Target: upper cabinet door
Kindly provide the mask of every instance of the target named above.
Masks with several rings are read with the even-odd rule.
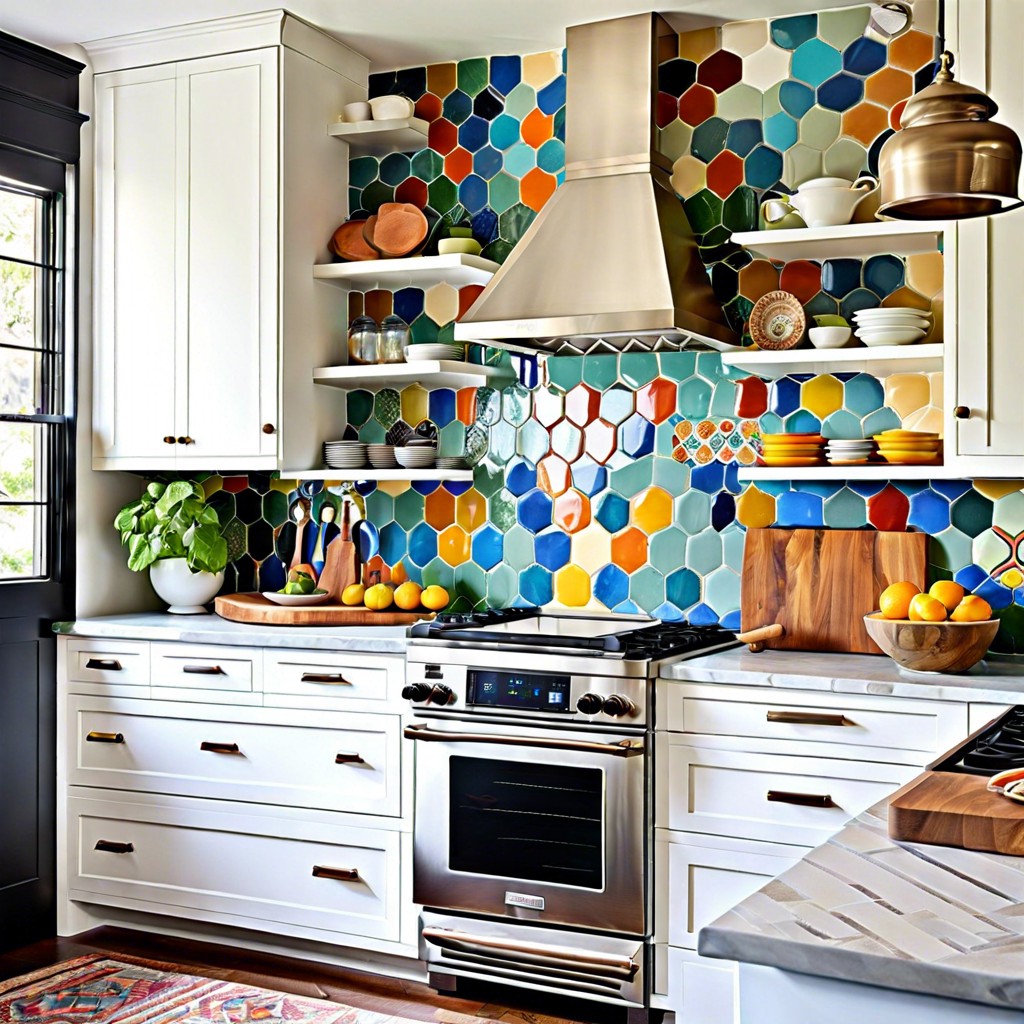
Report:
[[[96,77],[96,263],[95,274],[93,455],[96,460],[142,460],[148,465],[169,467],[175,462],[177,445],[163,441],[175,433],[175,271],[177,252],[177,199],[175,143],[177,88],[174,64],[101,75]]]
[[[276,455],[276,434],[262,430],[265,424],[277,425],[278,251],[279,49],[270,48],[181,63],[177,65],[177,114],[179,202],[179,243],[185,256],[177,265],[177,381],[176,422],[189,443],[178,446],[178,466],[224,467],[239,459]]]

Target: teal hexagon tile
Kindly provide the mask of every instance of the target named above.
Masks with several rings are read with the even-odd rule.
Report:
[[[533,87],[525,82],[519,82],[506,97],[505,106],[505,113],[521,122],[532,111],[536,108],[536,93]]]
[[[892,409],[888,407],[883,407],[869,414],[862,419],[862,429],[864,437],[869,438],[876,434],[892,429],[898,429],[902,426],[898,414]]]
[[[516,522],[516,498],[505,487],[488,499],[488,519],[490,523],[502,532],[508,532]]]
[[[347,421],[351,426],[359,427],[366,423],[373,414],[374,406],[374,398],[373,393],[360,389],[347,392],[346,401],[346,413]]]
[[[681,495],[689,485],[690,469],[688,464],[679,462],[673,459],[659,458],[654,461],[652,481],[654,485],[660,487],[672,496]]]
[[[993,502],[972,488],[952,502],[950,516],[951,525],[973,539],[992,527]]]
[[[649,540],[649,562],[666,575],[685,564],[685,550],[687,539],[686,533],[675,525],[655,533]]]
[[[386,428],[374,418],[359,429],[359,438],[363,443],[372,444],[386,443]]]
[[[1017,537],[1024,532],[1024,492],[1018,491],[996,498],[993,508],[993,524],[1001,528],[1013,537]]]
[[[365,518],[382,527],[394,519],[394,497],[377,488],[366,496],[366,503]]]
[[[723,545],[723,559],[725,565],[737,572],[742,572],[746,532],[738,523],[734,522],[727,525],[721,534]]]
[[[523,142],[518,142],[505,152],[504,159],[504,168],[507,173],[515,178],[520,179],[526,176],[536,165],[536,149]]]
[[[635,406],[635,391],[618,385],[614,385],[602,394],[600,400],[600,417],[609,423],[616,426],[622,423],[633,414]]]
[[[685,380],[696,373],[697,354],[692,352],[664,352],[659,354],[659,365],[660,375],[667,379],[678,383]]]
[[[655,426],[654,454],[661,457],[656,465],[671,459],[675,446],[675,425],[668,420]]]
[[[519,201],[520,193],[520,181],[505,171],[499,171],[488,183],[488,203],[496,213],[500,214],[511,208]]]
[[[459,565],[455,568],[454,579],[456,592],[461,596],[466,597],[474,607],[483,606],[487,595],[487,575],[481,567],[470,560]]]
[[[1005,537],[991,530],[987,530],[974,538],[972,549],[972,562],[990,573],[1007,562],[1013,560],[1013,550],[1011,545]]]
[[[431,343],[437,343],[439,334],[438,325],[424,313],[416,317],[410,326],[411,339],[414,344]]]
[[[734,411],[736,399],[736,392],[735,385],[732,381],[722,380],[715,384],[708,415],[716,419],[732,417]]]
[[[516,447],[517,427],[502,419],[489,430],[489,452],[496,462],[502,463],[510,461],[516,453]]]
[[[487,602],[492,607],[502,608],[511,607],[518,591],[518,574],[508,563],[501,563],[487,574]]]
[[[614,469],[610,476],[610,488],[623,497],[630,498],[651,485],[653,478],[653,471],[654,455],[642,456],[619,469]]]
[[[702,491],[691,489],[676,499],[674,505],[674,522],[688,535],[696,535],[707,529],[711,523],[711,516],[712,504],[710,495]]]
[[[415,154],[412,158],[411,165],[412,175],[429,184],[442,174],[444,163],[441,154],[431,149],[424,149]]]
[[[379,161],[371,156],[353,158],[349,163],[349,177],[350,185],[361,190],[377,179],[379,172]]]
[[[466,427],[461,421],[456,420],[440,429],[439,436],[438,454],[443,457],[460,457],[465,453]]]
[[[646,565],[630,575],[629,584],[629,597],[643,611],[650,613],[664,603],[666,590],[665,575],[652,565]]]
[[[520,428],[517,440],[517,449],[518,453],[535,465],[548,452],[550,445],[549,433],[536,420],[530,419]]]
[[[473,487],[486,498],[490,498],[500,491],[504,483],[504,467],[485,459],[473,468]]]
[[[844,390],[843,407],[860,416],[864,416],[884,406],[884,387],[878,379],[866,373],[859,373],[844,383]]]
[[[408,532],[424,521],[424,496],[415,490],[411,488],[395,498],[394,520]]]
[[[702,575],[709,573],[723,563],[723,549],[721,535],[712,528],[707,528],[699,533],[688,536],[685,555],[685,564],[694,571]]]
[[[972,538],[954,526],[951,526],[930,537],[928,548],[928,559],[930,564],[942,569],[954,572],[972,563],[973,551]]]
[[[821,11],[818,16],[818,37],[840,51],[844,50],[849,44],[862,37],[866,28],[873,8],[866,3],[859,6],[846,7],[836,10]]]
[[[270,526],[277,527],[282,525],[288,520],[289,505],[287,496],[282,491],[271,490],[263,495],[262,504],[262,517]]]
[[[796,120],[784,112],[779,112],[767,118],[764,122],[763,127],[766,143],[771,147],[784,153],[797,142],[798,134],[798,129]]]
[[[628,386],[637,389],[644,387],[656,378],[659,372],[658,357],[656,353],[642,352],[627,352],[619,356],[618,374],[621,381]]]
[[[502,391],[501,396],[502,418],[508,423],[515,427],[521,426],[529,418],[531,410],[531,401],[530,392],[522,385],[518,383]]]
[[[501,394],[495,389],[488,387],[480,387],[477,391],[477,414],[476,419],[477,423],[483,426],[493,426],[501,417],[501,409],[502,403]]]
[[[783,429],[783,422],[780,416],[774,413],[770,412],[762,415],[758,420],[758,428],[760,433],[780,433]]]
[[[567,419],[563,419],[551,430],[550,439],[552,451],[570,463],[574,462],[582,454],[583,442],[583,435],[581,430]]]
[[[731,569],[723,565],[709,574],[705,579],[703,585],[703,601],[715,611],[720,618],[740,608],[740,576]]]
[[[548,359],[546,365],[549,384],[561,391],[566,392],[581,383],[583,359],[577,356],[555,356]]]
[[[535,551],[533,534],[517,522],[506,531],[504,541],[504,561],[514,569],[521,572],[535,562]]]
[[[454,589],[455,578],[454,569],[439,556],[434,558],[423,567],[422,574],[422,582],[425,587],[435,585],[443,587],[451,593]]]
[[[824,152],[840,137],[841,129],[841,115],[837,112],[821,107],[814,106],[801,119],[799,125],[799,141],[810,148]]]
[[[835,529],[855,529],[862,528],[867,521],[866,503],[864,497],[845,487],[825,498],[823,508],[823,520],[825,526]]]
[[[610,388],[618,379],[618,356],[611,354],[584,355],[583,360],[582,381],[602,393]]]
[[[726,371],[722,364],[720,352],[702,352],[697,354],[697,373],[702,377],[713,384],[721,380],[727,379]]]
[[[678,385],[677,408],[680,415],[687,419],[700,419],[706,417],[709,411],[712,397],[712,385],[702,377],[693,376]]]
[[[788,432],[818,432],[821,428],[821,423],[819,419],[807,410],[801,409],[784,418],[784,429]]]
[[[842,70],[842,56],[838,50],[818,38],[811,38],[799,45],[793,53],[791,64],[792,77],[816,88]]]
[[[844,409],[840,409],[830,414],[822,421],[821,430],[822,435],[828,439],[859,439],[863,437],[860,417]]]

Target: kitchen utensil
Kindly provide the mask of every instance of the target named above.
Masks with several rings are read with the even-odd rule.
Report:
[[[851,327],[833,326],[817,326],[809,328],[808,335],[813,346],[820,349],[830,349],[842,347],[849,341],[852,335]]]
[[[328,502],[323,505],[320,511],[320,522],[313,521],[316,530],[311,562],[319,577],[323,570],[325,559],[325,552],[328,546],[337,536],[340,528],[334,523],[336,512],[334,505]]]
[[[405,349],[408,345],[409,339],[409,325],[400,317],[394,314],[390,314],[381,321],[378,337],[378,361],[382,363],[400,363],[405,362]]]
[[[214,610],[219,616],[233,621],[266,625],[295,626],[362,626],[407,625],[417,621],[434,617],[432,612],[405,612],[392,609],[376,611],[361,607],[344,606],[335,601],[327,601],[316,606],[296,607],[282,607],[267,600],[263,594],[250,593],[220,596],[215,599]]]
[[[319,589],[310,594],[287,594],[275,591],[265,591],[261,595],[274,604],[287,607],[301,607],[318,605],[330,600],[331,595],[327,592]]]
[[[380,552],[380,536],[376,525],[366,519],[360,519],[352,526],[352,535],[356,548],[357,562],[360,567]]]
[[[941,459],[940,453],[932,453],[916,451],[908,451],[892,450],[880,448],[879,453],[889,464],[914,465],[927,465],[939,463]]]
[[[398,466],[394,453],[394,446],[385,444],[371,444],[367,446],[367,455],[371,465],[375,468],[380,469],[394,468]]]
[[[365,101],[356,101],[344,105],[343,110],[343,121],[350,123],[355,123],[372,120],[373,116],[373,112],[371,104]]]
[[[765,649],[766,641],[784,636],[785,627],[777,623],[742,632],[735,634],[737,640],[748,645],[749,651],[757,653]]]
[[[350,502],[346,500],[343,505],[342,522],[339,536],[329,544],[327,548],[324,569],[318,581],[319,589],[327,591],[335,602],[340,602],[342,592],[348,586],[359,581],[357,562],[356,547],[351,534],[351,510]]]
[[[376,363],[378,356],[378,327],[376,322],[368,316],[360,316],[353,321],[348,332],[348,350],[349,362],[353,364],[371,364]]]
[[[373,120],[382,120],[406,118],[412,117],[415,109],[412,101],[403,95],[383,95],[369,99]]]
[[[304,551],[304,544],[306,528],[310,521],[310,508],[308,502],[300,499],[295,501],[290,511],[291,516],[295,524],[295,544],[293,554],[288,568],[293,571],[305,562]]]
[[[911,430],[909,429],[890,429],[877,434],[873,435],[873,439],[878,442],[883,442],[899,440],[900,441],[915,441],[938,440],[940,435],[936,432]]]
[[[906,579],[924,590],[927,584],[927,535],[923,533],[810,529],[750,529],[746,531],[741,590],[741,625],[745,629],[771,621],[785,626],[785,636],[768,641],[772,648],[867,653],[878,653],[878,649],[868,636],[863,616],[877,609],[878,594],[890,583]]]
[[[763,455],[762,459],[765,465],[773,467],[781,467],[785,466],[804,467],[819,465],[823,462],[821,455],[807,456],[782,455],[778,456]]]
[[[878,188],[878,181],[870,175],[863,175],[854,182],[845,179],[833,177],[819,178],[803,183],[796,194],[790,197],[790,201],[810,228],[848,224],[852,218],[856,207],[868,194]]]
[[[432,446],[421,446],[417,447],[396,447],[395,456],[400,466],[404,468],[429,468],[434,466],[436,455],[436,448]]]
[[[857,311],[853,316],[858,319],[883,318],[893,315],[908,315],[927,319],[932,317],[932,311],[928,309],[921,309],[917,307],[883,307],[865,308]]]
[[[806,326],[806,318],[802,307],[795,296],[785,291],[772,291],[757,300],[751,312],[749,320],[749,330],[754,341],[760,348],[768,350],[786,350],[795,347],[802,340]]]
[[[903,668],[923,672],[965,672],[983,658],[1000,627],[998,619],[969,622],[922,622],[886,619],[879,612],[864,616],[867,632],[881,650]]]

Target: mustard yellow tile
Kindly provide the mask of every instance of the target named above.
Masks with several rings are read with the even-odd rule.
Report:
[[[631,522],[642,530],[649,536],[669,526],[672,520],[673,499],[667,492],[658,487],[650,487],[631,500]]]
[[[716,26],[692,31],[680,33],[679,42],[679,56],[698,63],[720,48],[721,29]]]
[[[298,488],[298,481],[293,479],[279,479],[275,478],[270,480],[270,486],[272,490],[279,491],[286,494]]]
[[[831,375],[820,375],[803,383],[801,391],[801,407],[807,409],[820,419],[823,419],[842,407],[844,390],[842,383],[835,377]]]
[[[776,502],[775,497],[760,490],[755,486],[751,485],[739,496],[736,503],[738,520],[744,526],[750,528],[764,528],[769,527],[776,521]]]
[[[939,407],[943,406],[944,376],[943,372],[939,371],[928,374],[929,388],[929,404]]]
[[[377,485],[378,489],[392,497],[396,497],[410,489],[411,485],[409,481],[380,481]]]
[[[455,524],[440,532],[438,539],[438,554],[450,566],[457,566],[469,560],[471,551],[470,539],[463,529]]]
[[[671,185],[677,195],[687,199],[706,187],[707,176],[707,165],[692,155],[686,154],[674,162],[671,178]]]
[[[890,375],[883,379],[884,397],[884,404],[894,410],[904,421],[913,414],[929,405],[932,388],[927,374],[901,373]]]
[[[484,525],[487,517],[487,499],[473,487],[456,498],[456,520],[468,534]]]
[[[205,499],[209,499],[211,495],[222,489],[223,485],[223,478],[219,475],[212,475],[203,481],[201,485],[203,489]],[[277,481],[272,481],[272,489],[280,489],[278,488],[273,488],[273,484]]]
[[[914,254],[907,258],[907,284],[916,291],[927,298],[932,298],[943,290],[943,255],[938,252]]]
[[[561,51],[545,51],[524,56],[522,62],[522,77],[524,81],[538,90],[548,84],[561,72]]]
[[[612,562],[611,551],[611,534],[596,521],[590,523],[587,527],[572,535],[570,556],[572,564],[576,565],[592,575],[605,565]]]
[[[941,439],[944,429],[944,418],[941,408],[931,405],[926,405],[903,420],[903,429],[937,433]]]
[[[1021,480],[974,480],[974,489],[986,497],[993,501],[1021,490]]]
[[[411,426],[415,426],[428,417],[429,411],[429,393],[419,385],[413,385],[402,390],[401,395],[401,418]]]
[[[591,586],[590,575],[580,566],[570,564],[555,572],[555,597],[558,602],[569,607],[582,607],[589,603],[591,595]]]

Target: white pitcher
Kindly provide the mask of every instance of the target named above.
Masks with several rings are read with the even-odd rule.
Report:
[[[851,221],[856,207],[864,198],[878,188],[878,181],[872,175],[863,175],[854,182],[839,177],[822,177],[804,183],[796,194],[792,195],[789,200],[802,216],[808,227],[814,228],[847,224]]]

